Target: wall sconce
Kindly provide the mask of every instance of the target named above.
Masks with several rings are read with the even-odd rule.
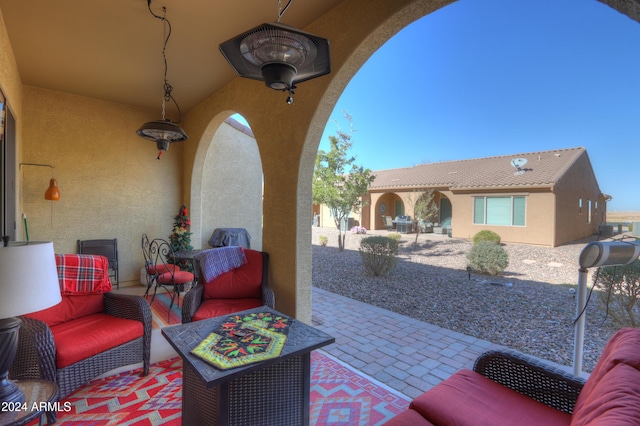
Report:
[[[47,200],[54,201],[58,201],[60,198],[60,193],[57,181],[53,176],[53,170],[52,175],[49,186],[45,192],[44,197]],[[52,165],[47,164],[25,163],[20,163],[19,165],[20,169],[23,165],[28,166],[50,167],[51,169],[56,168]]]

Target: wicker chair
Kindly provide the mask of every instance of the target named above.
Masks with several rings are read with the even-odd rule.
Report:
[[[10,373],[11,379],[18,380],[39,378],[54,381],[59,386],[59,397],[63,398],[92,379],[106,372],[119,367],[142,362],[143,366],[142,375],[147,375],[149,371],[150,358],[151,324],[151,312],[148,304],[142,297],[110,293],[104,294],[105,312],[111,316],[135,320],[142,322],[144,329],[144,336],[61,369],[56,368],[56,347],[51,330],[47,324],[39,320],[25,317],[19,317],[23,322],[20,328],[18,351]]]
[[[265,305],[271,308],[275,308],[275,298],[273,290],[268,286],[268,265],[269,257],[267,253],[253,250],[245,249],[247,263],[236,269],[228,271],[209,282],[200,279],[195,287],[188,291],[183,299],[182,312],[182,324],[187,323],[208,317],[220,316]],[[236,289],[238,293],[234,294],[231,289]]]
[[[142,376],[149,373],[152,317],[149,305],[143,297],[138,296],[117,294],[108,292],[103,294],[77,295],[64,295],[61,303],[47,310],[21,317],[22,323],[20,329],[17,354],[9,373],[10,378],[16,380],[43,379],[55,382],[59,389],[58,398],[62,399],[97,376],[116,368],[143,362]],[[107,349],[87,348],[82,345],[77,345],[92,354],[75,362],[60,356],[61,344],[71,345],[74,339],[88,333],[73,331],[86,326],[93,327],[95,339]],[[131,338],[139,333],[139,327],[127,319],[142,322],[142,336]],[[47,415],[50,424],[55,420],[55,412]],[[108,349],[108,342],[122,342]],[[105,324],[105,329],[99,330],[100,324]],[[64,353],[69,356],[69,345]],[[80,357],[86,355],[75,352],[76,356]],[[107,259],[103,258],[106,272]],[[107,333],[112,339],[104,339]],[[57,330],[56,339],[53,330]],[[115,317],[109,322],[108,317]]]

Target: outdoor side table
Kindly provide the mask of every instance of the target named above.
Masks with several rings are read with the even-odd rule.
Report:
[[[310,391],[310,351],[335,342],[335,338],[302,322],[290,318],[291,324],[286,342],[279,357],[227,370],[220,370],[191,354],[192,350],[213,331],[219,327],[228,316],[162,328],[162,333],[183,360],[182,418],[182,425],[220,425],[285,426],[309,424]],[[243,311],[238,314],[266,312],[287,317],[271,308],[263,307]]]
[[[57,385],[53,382],[45,380],[19,380],[14,383],[25,393],[25,409],[21,409],[0,412],[0,426],[20,426],[25,425],[39,418],[39,425],[43,425],[43,416],[45,412],[42,408],[41,404],[52,403],[57,400],[58,390]],[[38,409],[31,410],[35,404]]]

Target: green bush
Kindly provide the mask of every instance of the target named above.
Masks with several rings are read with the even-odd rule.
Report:
[[[599,305],[603,311],[611,317],[616,325],[622,327],[640,327],[640,261],[638,260],[629,265],[619,266],[615,267],[611,266],[601,268],[596,276],[595,286],[599,291]]]
[[[475,234],[473,238],[473,243],[476,244],[483,241],[493,242],[494,243],[499,244],[501,240],[500,236],[496,233],[492,231],[488,230],[482,230]]]
[[[321,246],[327,246],[328,242],[328,237],[326,236],[319,236],[319,241]]]
[[[401,238],[401,234],[396,232],[392,233],[389,233],[386,237],[394,240],[399,242]]]
[[[481,241],[473,245],[471,249],[467,255],[468,263],[472,270],[478,273],[490,275],[497,275],[503,272],[508,265],[508,255],[505,249],[501,246],[493,242],[485,241]]]
[[[399,245],[398,241],[392,238],[381,236],[372,236],[361,239],[359,251],[363,264],[366,273],[373,276],[386,276],[395,266],[397,262],[397,257]]]

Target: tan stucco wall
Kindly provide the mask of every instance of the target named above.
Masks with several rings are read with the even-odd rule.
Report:
[[[224,122],[215,133],[205,158],[201,188],[202,196],[202,220],[201,233],[198,238],[194,235],[192,241],[199,239],[201,248],[207,248],[209,239],[215,228],[245,228],[251,237],[251,249],[262,250],[262,165],[257,145],[252,136]]]
[[[555,231],[555,244],[557,245],[589,235],[597,232],[600,224],[604,222],[606,211],[606,203],[595,178],[588,156],[585,152],[564,175],[555,188],[558,202],[555,209],[557,227]],[[591,200],[591,222],[588,221],[588,200]],[[579,209],[579,199],[583,200],[582,211]],[[596,210],[596,200],[598,209]]]
[[[142,123],[157,118],[149,112],[118,104],[30,87],[24,87],[23,152],[20,162],[53,164],[56,168],[24,166],[18,171],[23,183],[20,199],[20,215],[27,214],[30,239],[53,241],[56,253],[75,253],[77,239],[118,238],[120,281],[138,281],[143,261],[140,244],[141,234],[146,232],[150,238],[168,238],[176,215],[183,200],[180,194],[181,168],[181,147],[175,144],[157,161],[156,145],[139,137],[135,132]],[[58,202],[45,201],[44,196],[52,171],[59,184],[61,196]],[[21,225],[17,235],[24,238],[24,231]]]

